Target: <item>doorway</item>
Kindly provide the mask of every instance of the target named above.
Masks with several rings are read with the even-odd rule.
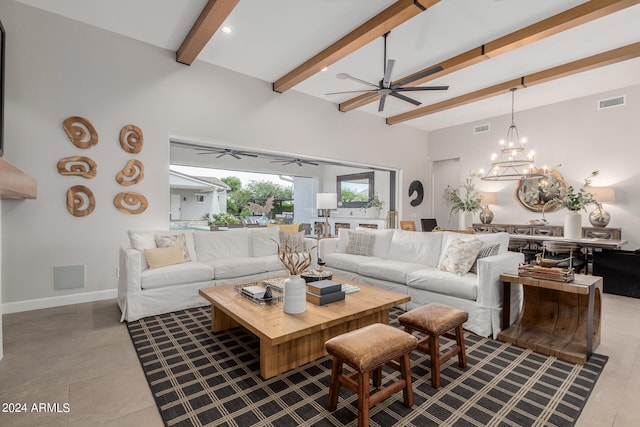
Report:
[[[459,184],[460,171],[459,158],[435,161],[434,160],[432,170],[432,206],[434,206],[435,217],[439,226],[444,229],[458,229],[459,223],[458,215],[450,215],[450,208],[445,202],[443,198],[444,191],[448,185],[455,186]]]

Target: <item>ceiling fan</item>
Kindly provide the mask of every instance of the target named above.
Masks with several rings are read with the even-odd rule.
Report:
[[[243,151],[234,150],[226,148],[196,148],[198,155],[207,154],[218,154],[217,158],[224,157],[222,156],[228,155],[233,157],[237,159],[242,159],[242,156],[249,157],[258,157],[257,155],[249,152]]]
[[[273,160],[272,163],[280,163],[283,165],[296,164],[299,166],[303,166],[304,164],[316,166],[320,164],[312,161],[301,159],[276,159],[278,160]]]
[[[364,99],[365,100],[380,94],[380,100],[378,109],[379,113],[383,111],[387,95],[392,96],[417,106],[421,104],[420,102],[401,94],[400,92],[409,92],[441,90],[448,90],[449,86],[404,87],[405,85],[440,71],[444,68],[440,66],[436,66],[416,75],[411,76],[392,85],[391,79],[392,71],[396,60],[391,59],[387,60],[387,37],[389,33],[384,34],[384,35],[384,77],[377,85],[357,78],[345,73],[338,73],[335,78],[353,80],[375,88],[376,89],[367,89],[327,93],[324,95],[332,95],[350,93],[356,93],[367,92],[371,94]]]

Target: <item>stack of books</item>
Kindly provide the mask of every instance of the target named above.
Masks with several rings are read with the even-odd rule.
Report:
[[[307,292],[306,297],[307,301],[320,306],[328,304],[337,301],[345,300],[345,293],[342,289],[342,284],[329,280],[321,280],[318,281],[307,283]]]

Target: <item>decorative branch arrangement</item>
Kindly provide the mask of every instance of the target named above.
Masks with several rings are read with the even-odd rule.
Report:
[[[316,246],[309,249],[301,248],[299,244],[292,243],[291,239],[287,236],[282,244],[282,245],[274,240],[277,245],[278,256],[285,269],[292,275],[299,275],[305,271],[310,267],[312,260],[311,252]],[[304,242],[302,242],[302,246],[304,246]]]

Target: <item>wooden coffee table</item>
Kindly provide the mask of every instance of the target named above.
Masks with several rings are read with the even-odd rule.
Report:
[[[283,312],[283,302],[272,305],[263,305],[257,304],[239,295],[234,289],[234,285],[225,285],[202,289],[198,292],[212,304],[212,329],[214,333],[235,327],[241,326],[258,337],[260,341],[260,375],[265,379],[269,378],[319,358],[325,356],[324,344],[329,338],[375,323],[389,323],[389,308],[410,301],[410,296],[338,278],[334,278],[335,282],[352,284],[359,287],[360,291],[346,295],[345,300],[322,306],[307,303],[307,309],[304,313],[292,315]]]

